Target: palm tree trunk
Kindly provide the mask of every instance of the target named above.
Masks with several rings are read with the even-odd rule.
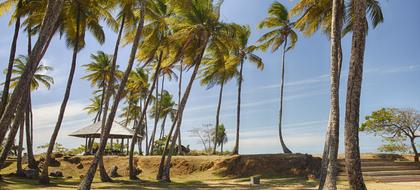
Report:
[[[182,61],[180,64],[180,72],[178,88],[178,103],[182,102],[181,101],[181,97],[182,83],[182,78],[183,70]],[[178,136],[179,136],[178,139],[178,155],[181,155],[182,152],[181,147],[182,149],[181,135],[181,131],[180,129]]]
[[[160,73],[160,68],[162,60],[163,52],[160,52],[160,54],[158,60],[158,64],[156,68],[152,85],[148,95],[144,104],[143,111],[142,109],[140,120],[141,121],[147,117],[147,109],[152,97],[153,91],[157,83],[158,77],[159,71]],[[135,144],[138,137],[137,137],[139,133],[139,128],[136,128],[133,135],[131,145],[130,143],[129,160],[129,175],[130,179],[134,180],[139,178],[135,175],[134,167],[134,161],[133,157]],[[149,147],[145,147],[147,148],[153,147],[153,142],[151,141],[150,140]],[[146,149],[146,154],[147,154],[147,150]]]
[[[80,27],[80,11],[77,11],[76,20],[76,40],[75,44],[73,48],[73,52],[71,66],[70,71],[67,82],[66,89],[64,96],[64,98],[61,105],[59,115],[50,140],[45,159],[45,162],[43,166],[43,170],[39,179],[39,183],[44,184],[48,184],[49,182],[49,174],[48,169],[50,162],[52,152],[63,120],[68,100],[69,100],[72,84],[76,67],[77,61],[77,56],[79,49],[78,45],[79,41]],[[80,8],[80,4],[77,4],[78,8]]]
[[[7,158],[8,154],[10,151],[15,139],[17,132],[23,121],[22,119],[24,115],[24,105],[26,105],[27,101],[27,95],[23,95],[25,96],[21,98],[24,104],[19,104],[18,111],[16,114],[16,116],[13,124],[8,134],[8,137],[6,142],[1,153],[0,160],[0,171],[4,163]]]
[[[199,66],[200,68],[201,59],[204,53],[204,50],[202,50],[201,54],[198,59],[195,63],[194,69],[187,87],[186,88],[184,95],[179,106],[177,115],[175,120],[173,121],[176,121],[176,127],[175,132],[173,138],[172,136],[171,144],[168,151],[168,157],[167,157],[165,166],[164,166],[162,171],[161,176],[159,176],[158,172],[158,177],[160,177],[161,177],[160,180],[166,182],[170,182],[170,174],[171,158],[174,151],[174,150],[180,129],[182,121],[183,112],[187,102],[190,93],[192,88],[193,83],[198,72]],[[164,152],[161,156],[165,156],[166,144],[165,146]],[[159,167],[159,172],[160,172],[161,169]],[[168,136],[169,140],[171,136]],[[168,145],[169,141],[167,141]],[[162,165],[162,161],[161,159],[161,163]]]
[[[222,100],[223,93],[224,81],[221,84],[219,94],[218,104],[216,114],[215,132],[214,142],[213,153],[211,154],[216,154],[217,143],[218,139],[218,129],[220,118],[220,112]]]
[[[232,152],[233,155],[237,155],[239,151],[239,137],[240,123],[240,119],[241,101],[241,92],[243,77],[243,68],[244,60],[242,57],[240,65],[240,69],[238,83],[238,90],[237,107],[237,113],[236,124],[237,122],[236,131],[236,137],[235,144],[234,148]]]
[[[32,169],[38,169],[34,156],[33,151],[33,135],[32,122],[31,115],[32,117],[31,106],[31,96],[29,93],[28,98],[28,102],[27,106],[25,110],[25,120],[26,140],[26,144],[28,160],[28,167]]]
[[[140,6],[140,18],[133,43],[127,67],[118,89],[117,93],[114,98],[114,101],[112,105],[111,110],[107,119],[106,124],[102,131],[100,144],[98,150],[95,155],[89,168],[85,178],[81,182],[78,189],[82,190],[86,190],[90,189],[91,184],[95,174],[98,164],[101,159],[106,146],[107,141],[118,107],[119,103],[122,97],[129,75],[130,74],[134,63],[135,57],[142,32],[143,28],[144,20],[145,5],[143,0],[139,0]],[[111,89],[113,88],[108,88]]]
[[[321,171],[320,176],[320,181],[319,190],[325,189],[330,190],[336,190],[337,172],[337,161],[339,141],[339,91],[341,58],[341,44],[342,16],[343,18],[342,12],[343,0],[333,0],[333,8],[332,13],[333,15],[331,27],[331,42],[330,79],[331,92],[330,93],[330,107],[329,120],[326,139],[324,148]]]
[[[365,47],[366,33],[367,26],[365,22],[366,16],[366,0],[354,0],[353,3],[354,16],[352,32],[353,32],[349,71],[346,102],[345,125],[345,131],[344,135],[345,139],[345,156],[346,168],[348,176],[349,188],[351,190],[365,190],[366,188],[363,178],[361,167],[359,144],[359,115],[360,103],[361,89],[363,74],[363,64]]]
[[[17,167],[16,174],[19,176],[24,176],[24,174],[22,166],[22,157],[23,145],[24,131],[24,127],[23,122],[20,122],[19,137],[18,147],[17,162]],[[15,118],[21,120],[24,118],[22,116],[22,119],[20,118]]]
[[[102,135],[107,117],[107,113],[109,106],[109,102],[110,98],[112,95],[114,83],[114,76],[113,78],[116,68],[116,61],[118,56],[119,46],[124,26],[125,22],[125,17],[123,14],[122,18],[121,23],[116,42],[114,50],[114,53],[111,65],[110,72],[110,80],[108,85],[105,80],[104,83],[103,92],[102,96],[100,112],[98,114],[99,120],[97,121],[100,121],[101,113],[103,112],[101,127],[102,128],[101,133]],[[112,180],[108,175],[105,168],[103,160],[103,157],[101,157],[99,162],[99,166],[100,176],[102,182],[111,182]]]
[[[4,111],[8,101],[11,76],[12,76],[13,65],[15,58],[17,42],[20,28],[20,16],[17,16],[16,19],[15,24],[15,28],[13,37],[11,47],[9,58],[8,69],[7,67],[6,78],[4,84],[2,98],[1,96],[0,116],[2,115]],[[17,6],[17,10],[21,9],[22,5],[22,0],[19,0]],[[2,142],[1,140],[0,143]]]
[[[165,134],[165,127],[167,116],[166,114],[161,125],[161,132],[159,138],[160,141],[164,136]]]
[[[149,144],[151,145],[147,151],[149,155],[153,155],[154,145],[154,143],[156,132],[159,119],[160,110],[159,105],[159,74],[158,72],[156,76],[155,74],[156,81],[155,96],[155,110],[154,127],[152,133],[150,137],[150,141]],[[161,54],[162,56],[162,53]],[[161,92],[162,94],[162,91]]]
[[[26,101],[22,101],[22,98],[25,97],[26,89],[29,88],[30,83],[38,65],[43,56],[43,52],[45,52],[49,45],[48,41],[52,36],[57,28],[55,27],[58,20],[64,4],[64,0],[48,0],[47,6],[45,14],[38,37],[38,39],[29,58],[28,65],[25,69],[11,96],[3,113],[0,120],[0,142],[3,142],[4,138],[11,123],[13,117],[16,112],[18,112],[17,107],[23,107],[22,104]]]
[[[280,101],[279,120],[279,136],[281,145],[284,153],[293,153],[287,147],[285,143],[284,142],[282,134],[282,123],[283,107],[283,103],[284,97],[283,99],[284,93],[284,88],[285,70],[285,56],[286,52],[287,40],[288,37],[286,36],[285,38],[283,50],[282,61],[282,73],[281,78],[280,97]]]

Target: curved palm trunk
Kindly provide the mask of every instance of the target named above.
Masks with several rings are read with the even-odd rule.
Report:
[[[48,0],[47,7],[45,14],[38,37],[32,52],[29,57],[29,62],[28,60],[27,66],[22,74],[20,79],[15,88],[0,119],[0,142],[3,142],[5,136],[13,118],[15,113],[18,112],[17,107],[22,108],[22,104],[26,103],[22,98],[26,96],[25,93],[27,93],[25,89],[29,88],[30,83],[38,65],[49,45],[49,41],[52,37],[57,28],[57,23],[64,4],[64,0]]]
[[[419,157],[415,142],[415,137],[411,137],[410,139],[410,143],[412,147],[414,156],[414,162],[418,163],[419,161]]]
[[[343,15],[342,16],[342,12],[343,0],[333,0],[333,8],[332,12],[333,16],[331,27],[331,46],[330,69],[330,84],[331,88],[330,97],[330,107],[329,120],[324,148],[321,171],[320,176],[320,182],[319,189],[336,190],[337,172],[337,161],[339,141],[339,90],[340,77],[341,63],[342,62],[341,55],[341,37],[342,23],[341,19]]]
[[[241,101],[241,92],[243,77],[243,69],[244,59],[241,59],[239,76],[238,83],[238,90],[237,107],[237,116],[236,120],[237,124],[236,129],[236,137],[235,144],[234,148],[232,152],[233,155],[237,155],[239,151],[239,137],[240,123],[240,119]]]
[[[213,153],[211,154],[216,154],[217,143],[218,137],[218,128],[220,120],[220,112],[222,99],[223,93],[224,82],[222,82],[220,87],[218,103],[216,115],[215,133],[214,142]]]
[[[27,95],[24,95],[24,97],[22,97],[23,104],[20,104],[18,108],[18,113],[17,111],[16,116],[13,124],[8,134],[8,137],[6,143],[3,148],[3,151],[1,152],[0,161],[0,171],[4,163],[7,158],[8,154],[10,151],[15,139],[17,132],[21,125],[23,121],[24,111],[24,105],[26,105],[27,101]]]
[[[161,52],[159,56],[158,64],[154,75],[155,76],[150,90],[145,102],[144,105],[140,119],[140,121],[141,121],[147,117],[147,109],[152,97],[153,91],[157,83],[158,77],[158,73],[160,72],[160,68],[162,59],[162,56],[163,52]],[[129,175],[130,179],[134,180],[139,178],[135,175],[134,167],[134,158],[133,160],[134,148],[136,143],[137,137],[139,133],[139,128],[136,128],[130,145],[129,158]],[[150,143],[149,142],[149,147],[154,145]]]
[[[31,116],[32,118],[31,103],[31,95],[29,94],[28,100],[28,104],[26,110],[25,116],[25,120],[26,140],[26,144],[28,160],[28,167],[32,169],[38,169],[34,156],[33,151],[33,128],[32,121]]]
[[[82,190],[86,190],[90,189],[91,184],[93,180],[98,164],[102,157],[106,146],[108,137],[115,117],[118,107],[120,101],[122,97],[128,78],[133,66],[135,58],[143,28],[144,20],[144,11],[145,9],[143,0],[139,0],[140,6],[140,20],[137,28],[130,55],[127,67],[116,94],[108,117],[106,121],[106,124],[102,131],[100,144],[98,150],[95,155],[89,168],[85,178],[81,182],[78,189]]]
[[[66,89],[64,96],[64,98],[61,105],[59,115],[53,132],[50,140],[46,155],[45,161],[41,175],[39,179],[39,183],[44,184],[48,184],[49,182],[49,174],[48,169],[53,149],[63,120],[66,108],[70,95],[73,80],[77,62],[77,56],[79,48],[78,48],[80,28],[80,11],[78,11],[76,17],[76,40],[75,44],[73,48],[73,52],[71,66],[70,71],[67,82]],[[78,8],[80,8],[80,4],[77,4]]]
[[[345,155],[346,169],[347,171],[350,190],[365,190],[366,188],[363,177],[361,167],[359,144],[359,115],[360,103],[361,89],[363,74],[363,64],[365,47],[366,33],[366,25],[365,21],[366,17],[366,0],[354,0],[353,3],[354,17],[351,53],[347,88],[345,122],[345,131],[344,135],[345,139]]]
[[[0,117],[2,115],[7,104],[8,99],[9,95],[9,91],[13,67],[13,65],[15,58],[17,42],[20,28],[20,16],[17,16],[15,23],[15,28],[9,57],[9,61],[6,74],[6,78],[4,83],[3,92],[1,99],[0,113]],[[19,0],[17,5],[17,9],[21,9],[22,5],[22,0]],[[1,140],[0,143],[2,142]]]
[[[182,83],[182,78],[183,70],[182,61],[180,64],[180,72],[178,88],[178,103],[182,102],[181,101],[181,97]],[[181,130],[179,130],[178,139],[178,155],[181,155],[182,151],[181,133]]]
[[[24,131],[24,127],[23,122],[20,123],[19,136],[18,148],[17,161],[17,167],[16,174],[19,176],[24,176],[24,174],[22,166],[22,157],[23,145]],[[15,118],[18,119],[22,119],[20,118]],[[23,120],[23,117],[22,118]]]
[[[165,127],[167,116],[166,114],[161,125],[161,132],[159,138],[160,141],[164,136],[165,134]]]
[[[156,112],[154,123],[154,127],[152,133],[150,137],[150,143],[149,141],[150,146],[148,150],[147,151],[149,155],[153,155],[154,146],[154,142],[156,134],[157,127],[159,119],[160,111],[159,100],[159,73],[157,73],[158,75],[155,75],[156,79],[155,97],[156,104],[155,105]],[[162,86],[163,88],[163,84],[162,82]],[[162,94],[162,91],[161,92]]]
[[[282,72],[281,79],[280,96],[280,100],[279,119],[279,136],[281,145],[284,153],[292,153],[287,147],[285,143],[284,142],[282,134],[282,123],[283,107],[283,103],[284,97],[283,99],[284,93],[284,87],[285,69],[285,58],[287,42],[287,35],[285,38],[283,50],[282,61]]]
[[[176,128],[174,134],[173,138],[172,136],[171,144],[168,151],[168,156],[166,160],[166,163],[162,171],[160,180],[166,182],[170,182],[170,174],[171,158],[174,151],[174,150],[180,129],[182,121],[183,112],[187,102],[190,93],[192,88],[193,83],[197,74],[201,63],[201,59],[204,53],[204,50],[203,50],[198,60],[195,64],[194,69],[187,87],[186,88],[184,95],[179,106],[177,116],[175,121],[177,121],[176,124]],[[165,151],[164,151],[163,156],[165,156]],[[170,136],[168,136],[168,139],[170,139]],[[166,145],[164,149],[165,150],[166,150]],[[169,143],[169,141],[166,142]],[[160,169],[159,172],[161,172]]]

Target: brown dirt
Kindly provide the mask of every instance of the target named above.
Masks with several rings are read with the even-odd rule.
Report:
[[[174,156],[172,160],[171,170],[171,174],[175,176],[187,176],[194,173],[203,172],[211,172],[222,176],[241,177],[246,177],[254,175],[271,176],[300,176],[304,177],[311,176],[316,176],[320,165],[320,159],[312,157],[311,155],[299,154],[272,154],[268,155],[251,155],[229,156]],[[64,176],[71,176],[77,178],[86,173],[93,156],[81,156],[81,164],[85,167],[78,169],[76,165],[62,159],[58,159],[62,164],[58,167],[50,167],[50,172],[60,171],[64,172]],[[142,171],[141,175],[150,176],[155,176],[157,172],[160,160],[160,156],[139,156],[134,158],[136,164]],[[128,158],[124,156],[105,156],[104,161],[107,171],[110,171],[111,167],[115,165],[119,168],[118,173],[122,176],[128,176]]]

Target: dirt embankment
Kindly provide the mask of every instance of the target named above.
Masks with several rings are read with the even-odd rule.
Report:
[[[171,169],[171,174],[175,176],[187,176],[194,173],[205,172],[211,172],[217,175],[235,177],[246,177],[254,175],[271,176],[292,176],[313,177],[317,176],[321,163],[321,159],[304,154],[268,154],[266,155],[250,155],[228,156],[174,156],[172,160]],[[65,176],[79,177],[85,173],[90,165],[92,158],[91,156],[82,156],[79,163],[71,163],[62,159],[58,159],[60,166],[56,167],[51,167],[51,172],[58,171],[62,171]],[[136,166],[142,170],[142,175],[151,176],[156,175],[160,160],[160,156],[139,156],[135,158]],[[107,156],[103,159],[108,172],[114,166],[118,167],[118,173],[122,176],[128,176],[128,158],[124,156]]]

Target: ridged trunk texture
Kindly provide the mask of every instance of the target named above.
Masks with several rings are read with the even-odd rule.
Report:
[[[218,102],[216,113],[215,131],[214,144],[213,150],[213,154],[216,154],[217,143],[218,137],[218,128],[220,121],[220,115],[221,105],[222,101],[223,93],[224,82],[222,82],[220,86],[220,88]]]
[[[144,20],[145,5],[143,0],[139,0],[140,8],[139,13],[140,11],[140,20],[138,24],[131,51],[127,67],[116,94],[114,97],[114,101],[111,108],[110,112],[107,118],[105,127],[102,130],[101,138],[99,147],[94,157],[86,175],[81,182],[78,189],[83,190],[89,190],[95,174],[99,162],[102,158],[107,142],[113,122],[115,118],[119,103],[123,95],[124,90],[134,63],[135,57],[138,47],[143,28]]]
[[[284,153],[293,153],[287,147],[285,143],[284,142],[282,132],[282,125],[283,109],[283,105],[284,97],[283,99],[284,93],[284,88],[285,70],[285,60],[287,41],[287,37],[286,35],[284,42],[283,52],[282,57],[282,65],[281,78],[280,95],[280,99],[279,118],[279,135],[280,143],[282,147]]]
[[[366,0],[353,0],[353,11],[354,15],[352,31],[353,32],[352,41],[347,88],[346,104],[345,123],[345,130],[344,134],[345,142],[345,159],[349,185],[349,190],[365,190],[366,188],[363,177],[361,167],[359,144],[359,115],[361,91],[363,74],[363,64],[365,47],[366,33]]]
[[[79,42],[80,26],[80,11],[78,11],[76,17],[76,41],[73,48],[73,52],[70,71],[68,76],[66,88],[63,100],[61,104],[59,113],[57,121],[52,134],[50,140],[46,155],[45,160],[41,174],[39,179],[39,183],[44,184],[48,184],[49,182],[49,174],[48,169],[52,155],[53,151],[64,116],[67,104],[70,97],[71,89],[73,81],[77,63],[77,56],[79,48],[78,46]],[[78,9],[80,5],[78,3]]]
[[[178,85],[178,103],[182,102],[181,101],[182,84],[183,67],[182,62],[180,62],[180,71]],[[180,129],[178,136],[178,155],[181,155],[182,153],[182,146],[181,135],[181,131]]]
[[[330,107],[329,120],[327,130],[326,138],[324,148],[320,178],[320,182],[319,189],[334,190],[336,189],[337,173],[337,161],[339,141],[339,119],[340,115],[339,108],[339,89],[341,65],[342,60],[341,43],[341,39],[342,21],[343,15],[342,10],[344,1],[340,0],[333,0],[332,18],[331,29],[331,43],[330,72]]]
[[[241,101],[241,95],[243,76],[243,70],[244,58],[242,58],[241,61],[240,65],[240,69],[238,83],[238,91],[237,104],[237,108],[236,127],[236,135],[235,144],[232,153],[233,155],[237,155],[239,152],[239,147],[240,129],[240,119]]]
[[[21,103],[22,104],[27,102],[22,100],[24,96],[25,98],[26,89],[28,89],[31,81],[38,65],[43,56],[48,48],[50,41],[54,33],[57,28],[57,23],[64,4],[64,0],[48,0],[47,7],[44,18],[42,22],[40,31],[38,35],[38,39],[29,57],[28,61],[27,66],[21,76],[9,100],[1,117],[0,122],[0,143],[4,140],[7,130],[11,123],[13,117],[16,112],[18,107],[22,107]]]

